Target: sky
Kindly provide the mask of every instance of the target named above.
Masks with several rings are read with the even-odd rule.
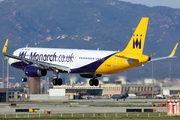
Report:
[[[130,3],[142,4],[150,7],[159,6],[164,6],[174,8],[180,8],[180,0],[120,0],[118,1],[132,2]],[[2,1],[4,0],[0,0],[0,2]]]
[[[150,7],[159,6],[164,6],[174,8],[180,8],[180,0],[120,0],[118,1],[132,2],[130,3],[142,4]]]

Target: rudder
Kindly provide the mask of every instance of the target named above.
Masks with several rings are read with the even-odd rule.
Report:
[[[143,17],[139,23],[139,24],[136,29],[129,42],[127,46],[123,51],[123,52],[130,53],[142,54],[143,52],[144,45],[146,34],[148,23],[149,18],[147,17]]]

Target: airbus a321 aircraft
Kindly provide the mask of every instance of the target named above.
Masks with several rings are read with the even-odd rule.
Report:
[[[149,18],[143,17],[141,20],[127,46],[123,51],[111,51],[89,50],[64,49],[50,48],[40,48],[26,47],[15,50],[12,55],[6,53],[8,41],[7,39],[2,52],[5,56],[9,57],[9,64],[14,67],[23,70],[25,75],[22,79],[23,82],[26,82],[27,80],[26,76],[31,77],[39,77],[47,75],[47,71],[52,71],[57,76],[53,80],[53,85],[62,85],[62,79],[57,77],[59,73],[79,74],[82,78],[90,78],[89,85],[94,86],[92,85],[98,86],[99,82],[96,78],[100,77],[104,74],[113,74],[129,70],[136,67],[140,66],[150,61],[159,60],[169,58],[173,58],[178,44],[178,42],[172,52],[169,56],[160,58],[152,59],[148,56],[142,54],[143,52],[144,45],[147,27]]]

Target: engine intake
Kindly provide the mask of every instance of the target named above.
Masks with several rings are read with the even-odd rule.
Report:
[[[26,76],[27,75],[29,77],[38,77],[45,76],[47,74],[47,70],[46,69],[42,69],[35,66],[28,66],[26,67],[25,67],[24,71]]]

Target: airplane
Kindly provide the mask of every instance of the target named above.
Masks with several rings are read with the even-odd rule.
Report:
[[[128,94],[129,89],[128,89],[125,94],[114,94],[111,98],[115,100],[115,98],[118,102],[118,99],[123,99],[124,102],[125,100],[129,95]]]
[[[152,61],[170,58],[174,58],[174,56],[178,43],[177,43],[172,52],[169,56],[151,59],[151,57],[143,54],[143,51],[148,23],[149,17],[143,17],[139,23],[126,48],[122,51],[113,51],[91,50],[84,50],[70,49],[48,48],[42,48],[28,47],[20,48],[14,51],[12,55],[5,52],[7,51],[8,39],[6,41],[2,52],[5,56],[9,58],[9,64],[13,67],[20,69],[22,69],[24,73],[24,77],[22,78],[22,82],[27,82],[27,77],[25,76],[32,77],[39,77],[46,76],[47,71],[51,71],[57,76],[53,80],[53,85],[62,85],[62,79],[58,77],[59,72],[60,73],[78,74],[84,78],[90,78],[89,83],[90,86],[99,86],[99,81],[97,78],[102,76],[104,74],[113,74],[126,71],[139,66],[143,66],[146,63]]]

